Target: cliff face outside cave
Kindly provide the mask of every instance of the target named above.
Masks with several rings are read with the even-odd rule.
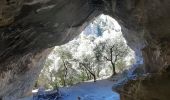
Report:
[[[42,65],[46,57],[51,50],[50,48],[57,45],[61,45],[69,41],[79,34],[88,24],[92,20],[97,16],[102,13],[107,14],[116,19],[122,27],[122,31],[130,47],[134,49],[137,52],[141,50],[144,58],[145,68],[145,72],[158,72],[159,70],[170,66],[170,18],[170,0],[1,0],[0,3],[0,73],[0,97],[7,100],[11,98],[18,98],[23,96],[28,95],[31,88],[42,67]]]

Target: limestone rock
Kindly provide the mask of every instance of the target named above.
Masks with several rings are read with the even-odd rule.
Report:
[[[50,48],[57,45],[61,45],[71,40],[81,32],[88,24],[91,21],[97,16],[102,13],[107,14],[116,19],[122,27],[122,31],[127,41],[129,46],[137,52],[139,52],[139,56],[143,55],[144,59],[145,69],[146,72],[157,72],[161,69],[165,67],[169,67],[170,63],[170,0],[1,0],[0,3],[0,98],[20,97],[25,95],[29,91],[32,86],[42,67],[42,63],[47,55],[48,48]],[[37,55],[43,56],[39,58],[36,58]]]

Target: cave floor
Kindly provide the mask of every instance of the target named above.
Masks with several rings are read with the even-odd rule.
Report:
[[[105,79],[103,80],[99,80],[96,82],[90,82],[90,81],[88,82],[80,83],[70,87],[65,87],[60,89],[61,93],[63,94],[62,98],[59,99],[62,100],[120,100],[119,94],[115,92],[112,91],[113,81],[112,81]],[[78,99],[79,98],[81,99]]]

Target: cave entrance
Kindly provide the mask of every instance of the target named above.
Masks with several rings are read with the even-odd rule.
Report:
[[[123,73],[131,67],[135,62],[135,54],[133,50],[128,46],[122,34],[120,25],[117,22],[117,21],[110,17],[106,15],[103,14],[95,18],[84,30],[81,34],[68,43],[64,45],[60,46],[56,46],[49,56],[46,61],[45,66],[40,75],[38,81],[37,79],[36,87],[42,86],[42,85],[46,88],[57,88],[63,86],[69,86],[82,82],[92,80],[96,81],[98,79],[108,78],[108,77]]]
[[[80,100],[78,95],[90,95],[89,89],[94,92],[93,97],[100,99],[98,96],[103,96],[110,95],[106,98],[111,98],[111,100],[120,100],[119,94],[111,90],[114,83],[121,78],[124,78],[130,75],[132,75],[134,71],[134,67],[136,63],[141,63],[141,60],[137,60],[141,57],[136,56],[137,52],[132,50],[128,45],[121,31],[121,27],[116,20],[106,15],[102,14],[94,19],[82,32],[82,33],[71,41],[65,44],[60,46],[56,46],[46,60],[44,68],[39,76],[39,78],[36,83],[35,88],[43,87],[47,89],[59,89],[66,94],[73,95],[69,97],[64,96],[64,100],[76,100]],[[99,89],[104,92],[98,93]],[[87,98],[89,97],[84,97]]]

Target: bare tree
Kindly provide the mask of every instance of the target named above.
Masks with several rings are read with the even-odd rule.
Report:
[[[85,69],[86,71],[87,72],[93,77],[94,81],[95,83],[96,81],[96,77],[95,70],[94,66],[95,68],[94,64],[94,60],[93,62],[94,57],[92,57],[89,55],[84,55],[82,59],[81,60],[80,62],[79,60],[79,66]],[[87,73],[87,75],[88,75],[88,74]]]
[[[100,56],[102,51],[102,55],[105,60],[109,62],[110,62],[110,63],[112,66],[112,76],[116,75],[116,70],[115,66],[116,68],[116,63],[120,60],[127,56],[128,52],[129,52],[129,48],[126,44],[122,39],[116,39],[116,41],[115,39],[113,43],[111,40],[109,40],[105,41],[98,44],[95,48],[96,49],[98,49],[98,53],[100,53]]]
[[[60,58],[60,59],[62,62],[62,64],[64,68],[62,71],[64,72],[63,75],[64,73],[62,80],[63,86],[66,86],[67,85],[66,81],[68,73],[68,69],[70,69],[67,67],[71,66],[69,62],[72,58],[72,56],[71,52],[68,51],[70,50],[66,50],[61,47],[57,49],[56,52]]]

